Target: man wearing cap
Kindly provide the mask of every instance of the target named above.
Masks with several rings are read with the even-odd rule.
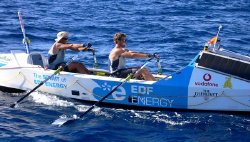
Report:
[[[82,44],[75,44],[67,43],[68,37],[68,33],[64,31],[57,33],[57,38],[54,40],[56,41],[51,47],[48,53],[49,55],[49,60],[48,58],[49,64],[49,69],[56,69],[60,66],[64,66],[64,71],[74,72],[86,74],[89,74],[89,72],[87,68],[81,63],[77,62],[71,62],[68,66],[65,66],[65,64],[64,58],[65,56],[65,50],[68,49],[75,51],[90,51],[94,52],[94,50],[95,49],[86,47],[86,45]]]

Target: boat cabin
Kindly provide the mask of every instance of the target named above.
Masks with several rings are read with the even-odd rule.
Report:
[[[199,67],[210,69],[217,71],[235,76],[248,80],[250,80],[250,58],[246,56],[235,53],[221,49],[222,50],[215,50],[217,51],[210,50],[206,51],[202,51],[196,61],[196,65]]]

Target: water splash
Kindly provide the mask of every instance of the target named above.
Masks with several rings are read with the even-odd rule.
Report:
[[[31,97],[30,97],[32,101],[35,101],[33,102],[45,105],[54,106],[66,107],[70,107],[74,106],[74,103],[70,102],[66,101],[68,100],[63,100],[58,97],[54,95],[50,95],[39,92],[34,92],[30,94]]]

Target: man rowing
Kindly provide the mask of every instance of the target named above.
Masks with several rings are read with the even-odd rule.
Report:
[[[112,50],[109,55],[110,66],[110,70],[114,75],[115,76],[121,78],[126,78],[130,73],[135,72],[138,68],[139,67],[134,67],[126,68],[125,65],[125,58],[150,58],[154,56],[155,55],[142,53],[139,52],[131,51],[126,48],[125,49],[126,41],[126,35],[123,33],[116,33],[114,36],[114,40],[115,46]],[[145,80],[150,81],[154,81],[156,80],[152,74],[145,68],[144,68],[135,76],[137,77],[142,76]]]
[[[94,52],[94,49],[89,47],[91,47],[91,45],[89,43],[88,45],[82,44],[76,44],[68,43],[68,33],[64,31],[57,33],[57,38],[54,40],[56,41],[51,47],[48,53],[49,55],[48,61],[49,63],[49,69],[56,69],[60,66],[64,66],[64,71],[74,72],[79,73],[85,74],[89,74],[89,70],[84,66],[84,64],[77,62],[71,62],[69,65],[65,66],[65,64],[66,64],[64,60],[65,54],[65,50],[69,49],[75,51],[90,51]]]

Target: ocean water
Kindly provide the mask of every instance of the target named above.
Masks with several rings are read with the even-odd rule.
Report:
[[[21,10],[25,24],[26,33],[31,41],[30,47],[31,52],[40,52],[46,55],[58,32],[67,30],[70,34],[69,41],[73,43],[91,43],[95,49],[100,68],[108,69],[108,62],[107,57],[113,46],[113,35],[117,32],[123,32],[127,34],[127,47],[131,50],[149,53],[158,53],[161,58],[161,64],[163,68],[163,74],[171,74],[189,63],[192,59],[203,47],[204,43],[211,39],[217,32],[219,25],[223,26],[219,35],[223,48],[248,55],[250,51],[250,0],[232,0],[178,0],[174,1],[168,0],[126,0],[122,1],[106,0],[66,0],[62,1],[56,0],[41,0],[37,1],[31,0],[0,0],[0,52],[8,52],[12,50],[25,50],[22,40],[22,35],[16,11]],[[60,116],[68,116],[81,113],[88,109],[90,105],[81,103],[71,100],[48,95],[35,92],[16,108],[12,109],[9,105],[19,99],[24,94],[10,94],[0,92],[0,141],[125,141],[185,141],[189,142],[198,141],[250,141],[250,114],[239,114],[216,112],[200,112],[128,110],[119,108],[98,107],[86,115],[84,119],[62,127],[54,126],[50,124]],[[83,62],[90,68],[93,64],[93,57],[89,52],[79,53],[79,61]],[[130,65],[143,64],[146,60],[130,60]],[[157,64],[149,64],[150,72],[157,72]],[[68,51],[67,58],[78,53]]]

